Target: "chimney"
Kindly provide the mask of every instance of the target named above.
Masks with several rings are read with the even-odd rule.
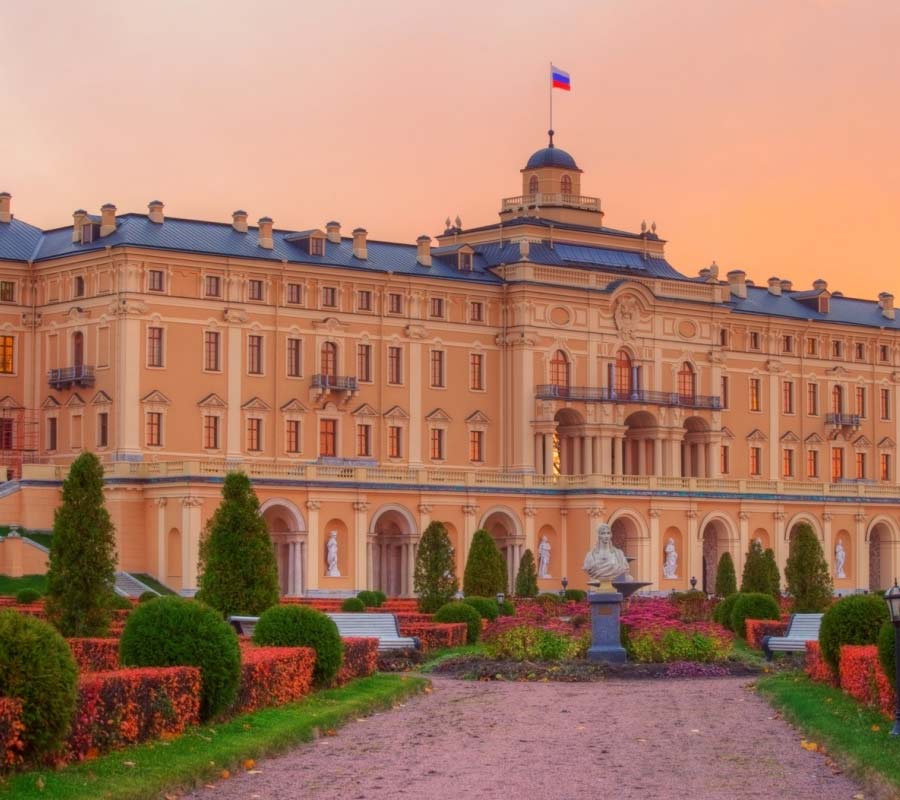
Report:
[[[264,216],[259,219],[258,224],[258,245],[263,248],[272,250],[274,248],[273,233],[273,221],[270,217]]]
[[[746,280],[746,272],[742,270],[732,270],[727,273],[727,278],[729,285],[731,295],[741,299],[746,299],[747,295]]]
[[[331,243],[340,244],[341,240],[341,226],[339,221],[330,221],[326,223],[326,230],[327,240]]]
[[[73,212],[73,228],[72,239],[73,243],[80,243],[82,240],[82,227],[85,222],[88,215],[86,211],[82,209],[79,209]]]
[[[427,235],[421,235],[416,239],[417,249],[417,263],[424,267],[432,267],[431,244],[431,238]]]
[[[878,304],[881,309],[882,317],[893,320],[895,316],[894,303],[894,298],[893,294],[886,292],[881,292],[879,295],[879,300]]]
[[[353,230],[353,257],[362,260],[367,260],[367,245],[366,241],[367,233],[366,229],[360,227]]]
[[[158,200],[153,200],[148,205],[149,213],[148,211],[148,216],[151,222],[158,224],[162,224],[164,221],[164,204]]]
[[[115,232],[116,228],[116,206],[110,203],[106,203],[101,208],[101,219],[100,236],[105,237]]]
[[[770,277],[768,281],[768,292],[773,295],[780,296],[782,292],[782,284],[781,280],[777,277]]]
[[[813,289],[816,291],[825,291],[827,288],[827,282],[823,279],[818,279],[813,282]]]
[[[232,215],[233,221],[232,225],[234,230],[241,233],[247,233],[248,229],[248,215],[246,211],[242,210],[235,210]]]
[[[11,210],[11,194],[5,191],[0,193],[0,223],[9,224],[13,217]]]
[[[784,278],[781,282],[781,288],[782,292],[788,292],[792,291],[792,281]]]

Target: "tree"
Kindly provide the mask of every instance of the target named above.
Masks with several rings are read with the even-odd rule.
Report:
[[[419,610],[424,613],[433,613],[452,599],[458,589],[458,582],[455,572],[455,564],[454,551],[445,526],[441,521],[433,521],[428,525],[419,542],[413,578],[414,591],[418,598]]]
[[[798,613],[814,613],[823,612],[831,602],[833,593],[833,585],[828,566],[819,540],[809,524],[802,524],[797,527],[793,537],[790,554],[786,564],[785,573],[787,593],[793,598],[793,612]]]
[[[764,553],[760,542],[754,539],[750,544],[745,560],[740,589],[741,593],[771,593],[771,577],[766,566]]]
[[[736,574],[733,560],[729,552],[725,551],[720,558],[718,563],[715,582],[715,595],[723,599],[737,592]]]
[[[534,556],[530,549],[526,549],[523,554],[520,563],[515,586],[515,595],[518,597],[534,597],[538,594],[537,575]]]
[[[780,575],[773,548],[767,548],[764,553],[764,560],[770,593],[777,599],[781,597],[781,586]]]
[[[280,595],[277,564],[272,544],[266,524],[259,511],[259,502],[246,473],[232,472],[226,475],[223,488],[223,500],[208,522],[200,546],[200,570],[198,599],[224,614],[257,615],[269,607],[278,603]]]
[[[87,451],[73,461],[62,487],[62,502],[55,512],[47,581],[46,612],[48,618],[65,637],[94,637],[104,635],[108,630],[111,614],[111,599],[114,592],[116,561],[115,530],[105,505],[103,491],[103,468],[97,456]]]
[[[507,591],[507,574],[505,561],[489,533],[482,529],[475,532],[470,549],[464,573],[463,587],[464,595],[490,597],[498,593]]]

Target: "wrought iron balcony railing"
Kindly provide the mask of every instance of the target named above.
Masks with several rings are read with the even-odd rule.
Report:
[[[633,403],[690,408],[718,410],[722,408],[720,396],[688,395],[675,392],[668,392],[639,389],[626,392],[619,392],[608,387],[571,387],[549,384],[538,386],[536,392],[537,400],[560,399],[590,402],[619,403]]]
[[[857,414],[831,413],[826,414],[826,423],[832,425],[840,427],[849,427],[858,428],[860,425],[861,416]]]
[[[48,381],[51,387],[57,390],[68,388],[74,385],[81,387],[89,387],[94,385],[95,378],[93,366],[81,365],[48,370]]]
[[[356,376],[338,376],[322,374],[316,374],[312,376],[311,385],[314,388],[319,388],[328,391],[348,391],[355,392],[359,388]]]

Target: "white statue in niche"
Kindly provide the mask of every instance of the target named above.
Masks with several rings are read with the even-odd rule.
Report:
[[[838,539],[835,550],[835,577],[838,579],[844,579],[848,576],[846,576],[844,567],[846,558],[846,553],[842,541]]]
[[[541,540],[538,549],[538,578],[550,578],[549,568],[551,553],[551,546],[548,538],[545,534]]]
[[[326,558],[327,568],[327,577],[342,577],[338,567],[338,548],[337,531],[331,531],[327,544],[327,554]]]
[[[663,569],[665,579],[675,579],[677,576],[677,565],[678,555],[674,540],[673,538],[669,538],[667,543],[664,549],[665,557]]]

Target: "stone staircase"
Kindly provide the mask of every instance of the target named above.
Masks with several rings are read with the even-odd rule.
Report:
[[[155,594],[159,594],[156,590],[146,585],[129,573],[121,571],[115,573],[115,591],[118,595],[131,598],[138,598],[142,594],[146,592],[151,592]]]

